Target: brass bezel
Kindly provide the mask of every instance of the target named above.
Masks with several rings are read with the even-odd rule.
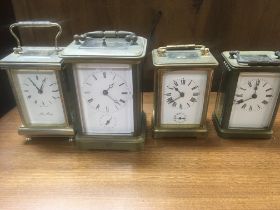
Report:
[[[154,85],[154,101],[153,124],[153,134],[154,138],[165,137],[199,137],[207,135],[207,128],[206,124],[207,120],[207,113],[209,101],[209,97],[211,89],[212,80],[214,68],[213,67],[205,66],[169,66],[167,67],[163,66],[159,67],[155,70],[154,77],[155,78]],[[197,71],[195,70],[205,71],[207,75],[207,80],[205,89],[203,110],[200,124],[190,124],[180,125],[174,124],[166,125],[162,126],[160,122],[161,122],[160,117],[161,113],[162,89],[162,78],[164,73],[171,71]]]

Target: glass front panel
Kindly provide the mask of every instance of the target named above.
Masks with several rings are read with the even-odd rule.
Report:
[[[23,115],[27,124],[39,126],[40,125],[48,125],[46,126],[55,125],[57,126],[66,124],[66,120],[61,96],[61,90],[57,78],[56,72],[53,70],[13,70],[12,74],[18,96],[19,101],[22,107]]]
[[[200,126],[203,111],[205,94],[207,82],[207,76],[208,71],[198,70],[180,70],[176,71],[168,71],[164,72],[162,76],[161,99],[161,115],[160,117],[161,121],[161,125],[196,125],[196,127]]]
[[[278,98],[280,86],[280,73],[261,73],[253,72],[251,73],[240,73],[238,80],[237,86],[236,90],[230,118],[229,123],[229,128],[255,128],[259,129],[268,127],[270,123],[275,107]]]
[[[75,74],[74,74],[77,91],[80,114],[83,132],[86,134],[96,135],[101,134],[130,134],[134,132],[133,94],[132,66],[127,64],[97,64],[93,63],[91,64],[76,64],[75,67]]]

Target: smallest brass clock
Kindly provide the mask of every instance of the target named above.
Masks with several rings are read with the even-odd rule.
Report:
[[[155,49],[152,54],[153,58],[153,63],[155,67],[154,78],[155,78],[154,95],[153,131],[154,138],[165,137],[198,137],[207,135],[206,118],[208,105],[209,93],[211,89],[212,76],[214,68],[218,65],[217,61],[205,46],[192,44],[190,45],[172,45]]]
[[[224,59],[222,77],[217,98],[215,111],[213,114],[213,121],[219,136],[226,138],[270,138],[272,134],[272,127],[278,109],[279,103],[280,77],[280,56],[279,52],[267,51],[228,51],[222,53],[223,59]]]

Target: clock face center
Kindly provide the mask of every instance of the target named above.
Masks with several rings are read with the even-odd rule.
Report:
[[[184,97],[185,96],[184,92],[180,92],[180,97]]]
[[[108,90],[103,90],[103,95],[108,95]]]
[[[254,93],[252,96],[253,99],[256,99],[257,97],[256,93],[255,95]]]

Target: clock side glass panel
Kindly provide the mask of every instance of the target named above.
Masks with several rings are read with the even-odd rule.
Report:
[[[227,86],[225,78],[226,73],[224,70],[222,73],[221,80],[219,85],[219,89],[217,95],[216,103],[215,108],[215,113],[217,118],[219,122],[220,123],[221,123],[223,112],[224,106],[225,94],[226,84]]]
[[[114,134],[132,134],[134,131],[133,92],[132,66],[127,64],[95,64],[97,63],[87,64],[75,64],[75,74],[74,74],[80,114],[80,118],[81,120],[83,133],[91,135]]]
[[[229,128],[243,128],[262,129],[267,128],[270,124],[278,97],[280,88],[280,73],[240,73],[238,80],[235,94],[230,118],[229,123]]]
[[[65,113],[63,108],[60,85],[59,85],[56,74],[54,70],[13,70],[13,78],[17,92],[19,101],[22,107],[23,115],[27,124],[29,124],[32,126],[66,126],[66,120]]]
[[[162,126],[167,125],[191,125],[197,127],[199,127],[201,123],[201,119],[203,111],[205,94],[207,82],[207,71],[199,70],[179,70],[177,71],[168,71],[164,72],[162,76],[161,97],[161,104],[160,123]]]

